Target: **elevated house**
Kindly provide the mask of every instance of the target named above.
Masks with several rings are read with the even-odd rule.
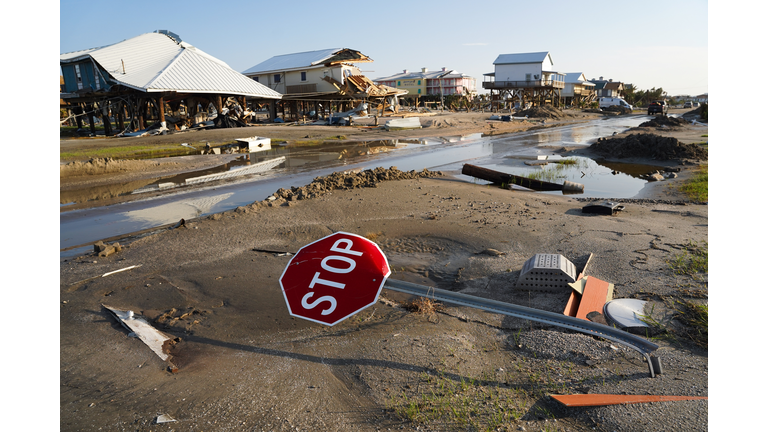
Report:
[[[162,131],[168,128],[167,120],[173,120],[173,128],[189,126],[201,118],[202,112],[212,107],[222,114],[224,108],[237,106],[239,112],[244,112],[248,103],[267,103],[281,99],[279,93],[246,77],[219,60],[183,41],[177,34],[164,30],[159,30],[106,46],[67,53],[60,55],[60,66],[64,82],[62,86],[61,97],[74,112],[81,115],[77,117],[78,126],[82,128],[82,114],[90,120],[91,134],[95,134],[94,116],[102,117],[106,135],[112,134],[110,117],[114,117],[120,131],[133,131],[146,128],[154,121]]]
[[[591,102],[596,99],[596,93],[594,89],[595,84],[588,81],[583,73],[579,72],[565,73],[565,85],[561,93],[564,104],[568,105],[577,106]]]
[[[623,83],[616,81],[611,80],[613,79],[603,80],[602,76],[598,79],[594,79],[594,78],[589,81],[596,85],[595,86],[596,98],[605,97],[623,97],[624,87]]]
[[[283,95],[281,104],[284,117],[295,118],[302,112],[308,112],[313,106],[315,112],[325,108],[321,106],[324,101],[327,106],[333,104],[341,111],[349,110],[362,102],[371,103],[382,108],[390,106],[396,107],[397,97],[406,93],[393,88],[376,84],[364,75],[354,63],[366,63],[374,61],[360,52],[349,48],[332,48],[320,50],[274,56],[244,71],[244,75],[261,84]]]
[[[412,72],[405,70],[401,73],[375,79],[374,82],[401,90],[406,91],[405,99],[412,99],[417,106],[419,98],[426,96],[433,96],[438,97],[456,95],[472,98],[477,95],[476,79],[455,70],[448,70],[444,67],[438,71],[430,71],[426,68],[422,68],[419,72]]]
[[[500,54],[494,62],[494,72],[484,74],[483,88],[490,90],[492,103],[496,106],[511,104],[523,107],[529,102],[535,105],[550,103],[555,106],[561,106],[561,92],[565,86],[565,74],[554,71],[554,64],[549,52],[532,52],[534,53]]]

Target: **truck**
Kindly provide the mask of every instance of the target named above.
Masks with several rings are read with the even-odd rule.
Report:
[[[662,100],[657,100],[649,104],[647,112],[648,115],[654,115],[658,114],[667,115],[668,113],[668,105],[666,101]]]
[[[601,97],[599,100],[599,108],[601,109],[606,108],[612,106],[616,106],[628,108],[629,110],[633,110],[633,106],[621,98],[615,97],[617,98],[611,97]]]

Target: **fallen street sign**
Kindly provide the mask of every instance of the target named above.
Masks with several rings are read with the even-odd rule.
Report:
[[[387,278],[391,273],[386,257],[375,243],[359,235],[343,232],[337,232],[307,245],[301,248],[292,258],[280,278],[280,284],[290,315],[331,326],[338,323],[375,303]]]

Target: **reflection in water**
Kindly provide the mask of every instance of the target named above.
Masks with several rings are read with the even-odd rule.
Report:
[[[233,192],[214,196],[209,196],[187,201],[180,201],[168,203],[153,207],[130,211],[125,213],[125,217],[132,222],[137,222],[146,224],[152,226],[158,226],[178,221],[181,219],[192,219],[210,211],[216,204],[232,196]]]

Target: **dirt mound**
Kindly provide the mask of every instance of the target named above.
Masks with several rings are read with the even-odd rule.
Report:
[[[670,127],[683,126],[688,124],[689,122],[682,118],[677,117],[659,116],[654,117],[654,118],[639,125],[639,127]]]
[[[616,106],[618,105],[614,105],[606,107],[601,109],[605,112],[615,112],[619,114],[631,114],[632,110],[626,107]]]
[[[387,169],[380,167],[374,169],[350,173],[344,173],[336,172],[328,176],[315,178],[309,185],[301,187],[293,187],[289,190],[282,188],[275,192],[274,197],[288,201],[316,198],[338,189],[345,190],[369,187],[376,187],[379,182],[385,181],[435,177],[442,176],[443,172],[426,170],[403,172],[394,167]]]
[[[530,118],[537,118],[558,119],[566,117],[566,115],[556,108],[550,105],[546,105],[539,107],[534,107],[524,110],[516,112],[514,116],[521,117],[526,116]]]
[[[77,161],[68,163],[60,166],[60,178],[108,174],[130,171],[140,171],[156,167],[161,164],[154,161],[128,160],[115,160],[111,158],[94,158],[87,161]]]
[[[635,157],[650,158],[662,160],[687,159],[698,160],[708,159],[708,152],[699,146],[692,144],[683,144],[675,137],[664,137],[654,134],[642,133],[640,134],[631,134],[625,137],[601,139],[589,147],[590,150],[602,155],[618,158],[631,158]]]

